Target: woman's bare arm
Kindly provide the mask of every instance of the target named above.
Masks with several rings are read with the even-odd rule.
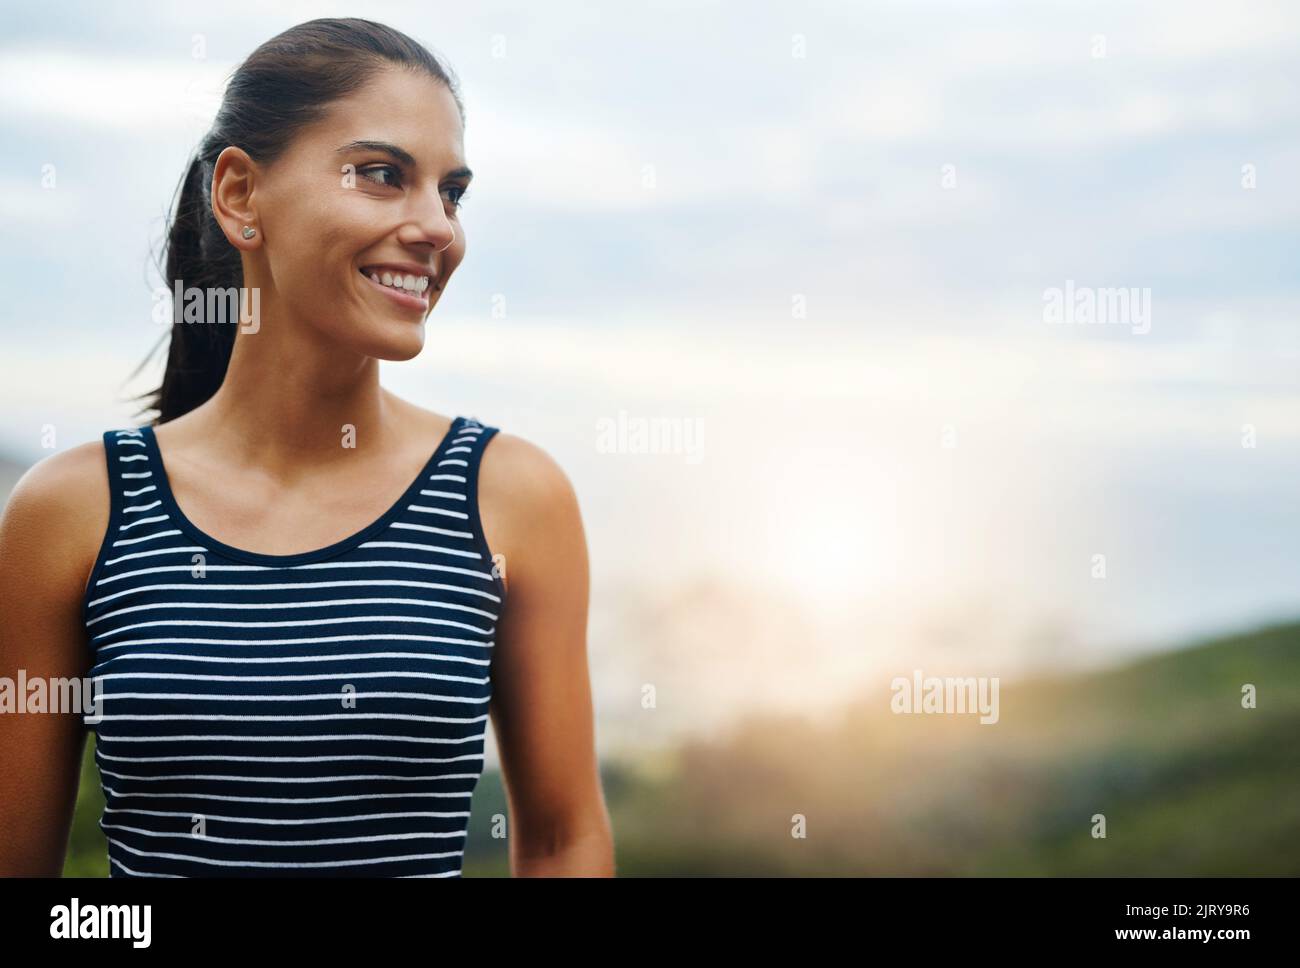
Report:
[[[20,668],[28,680],[84,677],[91,664],[81,620],[82,597],[109,520],[109,494],[103,442],[97,440],[42,459],[19,479],[0,516],[0,675],[17,685]],[[45,713],[5,711],[0,718],[0,876],[61,876],[76,800],[86,731],[81,712]]]
[[[598,771],[587,655],[589,573],[586,540],[576,495],[564,472],[545,451],[515,436],[500,432],[485,450],[480,471],[479,495],[492,552],[504,554],[508,601],[498,626],[492,672],[494,684],[490,707],[510,809],[509,846],[514,876],[613,876],[615,867],[612,834]]]

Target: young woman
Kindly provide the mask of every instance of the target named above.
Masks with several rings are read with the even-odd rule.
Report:
[[[588,562],[580,511],[567,476],[541,448],[466,416],[447,417],[410,404],[379,386],[378,360],[409,360],[422,350],[426,319],[466,252],[458,210],[471,178],[462,149],[463,108],[453,78],[429,51],[398,31],[358,18],[302,23],[260,46],[232,76],[218,115],[183,180],[166,250],[167,284],[177,292],[167,366],[148,426],[119,429],[36,463],[16,485],[0,522],[0,675],[93,679],[99,696],[94,715],[0,715],[0,874],[58,875],[62,868],[87,727],[95,730],[112,876],[459,876],[489,715],[497,737],[511,812],[504,830],[515,875],[612,875],[612,838],[597,769],[586,648]],[[241,316],[212,319],[221,296],[242,289]]]

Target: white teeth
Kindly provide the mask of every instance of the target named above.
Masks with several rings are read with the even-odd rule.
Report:
[[[410,274],[393,273],[389,271],[377,271],[373,270],[366,273],[370,279],[383,285],[399,288],[412,293],[419,294],[427,290],[431,281],[429,277]]]

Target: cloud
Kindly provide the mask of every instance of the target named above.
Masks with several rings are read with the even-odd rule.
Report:
[[[54,47],[30,47],[6,50],[0,58],[0,85],[9,93],[0,103],[0,118],[7,124],[67,122],[92,128],[110,128],[124,131],[176,129],[183,132],[204,130],[219,106],[224,79],[235,65],[213,61],[66,50]]]

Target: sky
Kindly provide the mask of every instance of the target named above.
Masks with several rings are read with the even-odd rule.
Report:
[[[631,737],[654,731],[636,719],[634,678],[672,680],[681,721],[697,723],[759,701],[806,705],[931,655],[1012,671],[1102,662],[1300,613],[1300,385],[1300,245],[1300,9],[1286,3],[694,3],[685,4],[369,4],[364,14],[421,39],[455,69],[466,106],[465,148],[476,177],[462,213],[469,254],[431,318],[422,356],[382,367],[386,386],[432,410],[473,415],[547,448],[575,481],[593,560],[592,648],[598,696]],[[41,458],[42,429],[55,427],[60,449],[136,420],[123,396],[155,386],[161,361],[128,380],[165,333],[150,322],[152,266],[177,178],[217,107],[224,78],[259,43],[300,20],[356,13],[343,4],[66,3],[57,19],[38,6],[10,10],[0,50],[0,209],[6,301],[0,317],[0,448],[22,463]],[[699,450],[646,453],[603,447],[602,427],[656,420],[695,430]]]

